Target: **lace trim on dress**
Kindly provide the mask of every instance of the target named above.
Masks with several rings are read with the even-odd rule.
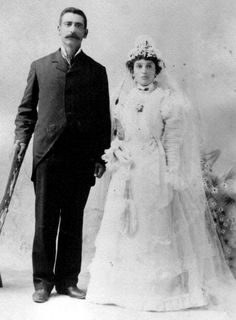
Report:
[[[189,294],[185,294],[175,297],[164,299],[160,299],[159,301],[157,297],[149,298],[146,302],[144,296],[142,301],[135,302],[134,298],[130,299],[126,296],[122,296],[115,298],[114,295],[110,301],[107,296],[103,297],[102,295],[94,295],[90,301],[99,304],[113,304],[132,309],[144,311],[151,311],[160,312],[175,311],[187,309],[192,308],[198,308],[206,306],[210,303],[209,302],[203,291],[202,292]]]

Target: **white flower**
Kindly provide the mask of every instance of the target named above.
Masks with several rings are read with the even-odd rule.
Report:
[[[235,249],[236,247],[236,234],[234,231],[232,234],[231,232],[231,236],[228,240],[228,243],[231,248]]]
[[[224,220],[224,216],[222,214],[219,219],[222,223]]]
[[[128,166],[132,164],[132,161],[131,156],[128,149],[125,147],[124,142],[116,138],[116,139],[112,141],[111,146],[110,148],[105,150],[105,154],[101,158],[106,161],[106,167],[111,170],[112,170],[116,169],[122,165]]]
[[[214,194],[218,193],[218,188],[216,187],[212,187],[211,190],[212,193]]]
[[[212,199],[209,199],[208,203],[210,208],[212,209],[216,208],[217,204],[216,201],[211,198]]]
[[[146,35],[141,35],[136,39],[134,48],[129,52],[128,57],[128,61],[130,60],[134,60],[135,58],[139,56],[150,57],[154,57],[160,60],[162,60],[162,56],[159,50],[155,48],[154,42],[152,38]]]
[[[137,112],[142,112],[144,107],[142,104],[138,104],[136,107]]]
[[[232,251],[231,248],[227,247],[226,246],[224,250],[225,252],[228,256],[230,255]]]

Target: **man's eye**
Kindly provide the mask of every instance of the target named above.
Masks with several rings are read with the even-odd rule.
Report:
[[[75,24],[76,27],[81,29],[81,28],[85,27],[82,25],[84,24],[79,23]]]

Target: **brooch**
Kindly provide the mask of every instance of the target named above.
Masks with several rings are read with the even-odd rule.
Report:
[[[138,104],[136,107],[137,112],[143,112],[143,110],[144,106],[142,104]]]

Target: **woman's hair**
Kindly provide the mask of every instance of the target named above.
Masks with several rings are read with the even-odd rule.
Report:
[[[82,17],[83,17],[84,21],[84,28],[87,29],[87,18],[84,12],[81,10],[77,8],[73,7],[68,7],[64,9],[61,13],[59,19],[59,25],[61,25],[62,19],[63,16],[67,13],[71,13],[79,15]]]
[[[145,60],[152,61],[155,65],[156,75],[157,75],[161,72],[162,68],[161,63],[162,61],[156,57],[147,57],[143,55],[137,55],[139,56],[135,56],[135,58],[126,62],[126,66],[130,73],[133,73],[134,68],[134,64],[136,61],[144,59]]]

